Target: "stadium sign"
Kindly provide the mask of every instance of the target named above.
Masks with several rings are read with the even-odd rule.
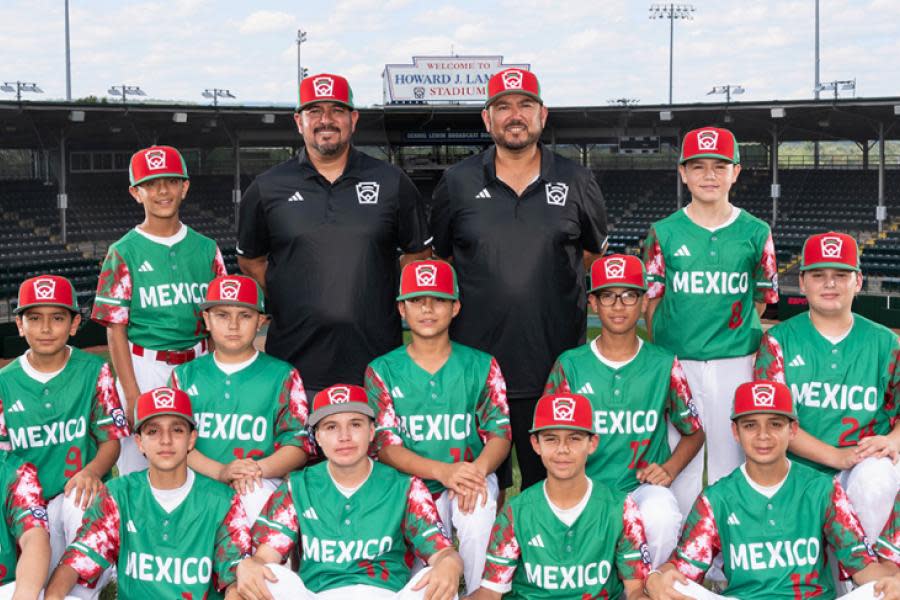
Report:
[[[472,102],[483,103],[487,95],[487,85],[491,76],[502,69],[514,67],[530,71],[530,64],[503,64],[503,56],[413,56],[413,64],[387,64],[383,74],[385,103],[402,104],[449,103]]]

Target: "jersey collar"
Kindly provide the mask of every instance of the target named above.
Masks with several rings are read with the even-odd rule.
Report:
[[[305,147],[300,149],[297,156],[298,164],[301,170],[303,177],[307,179],[322,177],[314,165],[309,158]],[[359,161],[360,152],[351,144],[349,149],[348,158],[344,171],[341,175],[335,182],[345,178],[358,178],[357,174]]]
[[[557,181],[555,165],[555,156],[553,152],[540,142],[538,142],[538,147],[541,153],[541,166],[539,179],[549,182]],[[484,152],[482,159],[482,165],[486,182],[497,180],[495,161],[496,155],[496,144]]]

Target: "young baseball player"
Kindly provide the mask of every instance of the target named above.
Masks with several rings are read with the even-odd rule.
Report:
[[[0,448],[37,467],[44,496],[48,500],[49,528],[52,551],[51,564],[55,565],[80,526],[83,513],[99,492],[119,453],[120,439],[128,435],[128,429],[109,365],[101,358],[66,345],[70,337],[76,333],[81,321],[74,288],[67,278],[51,275],[41,275],[24,281],[19,288],[16,325],[30,348],[0,371]]]
[[[327,460],[291,474],[272,496],[253,527],[254,556],[241,562],[238,568],[238,590],[244,600],[334,600],[352,598],[407,600],[430,598],[436,600],[456,598],[463,562],[444,533],[433,499],[422,481],[369,458],[367,453],[375,436],[374,413],[368,404],[365,389],[354,385],[333,385],[315,395],[309,424]],[[302,550],[298,574],[278,566],[302,542]],[[430,565],[410,580],[410,553]]]
[[[593,409],[594,429],[600,436],[600,446],[588,458],[586,470],[589,477],[621,492],[630,493],[641,510],[652,563],[655,568],[668,559],[677,542],[684,516],[669,488],[703,445],[704,434],[691,397],[689,387],[678,359],[670,352],[656,345],[643,342],[636,333],[637,323],[646,306],[646,276],[642,261],[636,256],[610,255],[597,260],[591,266],[589,303],[602,322],[602,334],[586,345],[565,352],[557,360],[547,382],[545,393],[579,393],[590,399]],[[674,450],[670,451],[665,425],[668,420],[682,435]]]
[[[473,591],[479,586],[492,524],[496,516],[498,487],[495,471],[509,453],[511,440],[505,383],[497,361],[490,355],[450,340],[449,326],[461,307],[455,271],[450,264],[442,261],[425,260],[407,264],[402,271],[397,308],[411,331],[411,342],[373,361],[366,370],[366,388],[370,404],[376,415],[376,443],[381,461],[403,472],[422,478],[435,499],[442,522],[455,530],[463,562],[467,589]]]
[[[140,393],[166,384],[173,368],[207,352],[207,338],[198,306],[203,302],[208,284],[214,277],[226,274],[224,263],[215,242],[181,223],[178,211],[189,189],[186,163],[178,150],[168,146],[155,146],[138,151],[132,156],[129,169],[130,195],[144,207],[145,220],[110,246],[101,270],[91,319],[107,327],[110,356],[117,378],[117,385],[129,422],[133,422],[136,400]],[[147,468],[147,460],[137,451],[133,438],[124,439],[118,465],[120,475]]]
[[[687,520],[678,546],[670,561],[648,575],[646,582],[647,593],[652,599],[720,598],[698,585],[718,554],[724,556],[724,570],[728,584],[722,595],[743,600],[814,598],[835,598],[833,581],[825,559],[826,546],[831,549],[842,567],[860,586],[890,576],[893,569],[879,564],[840,483],[835,479],[787,458],[787,447],[799,430],[789,388],[778,382],[752,381],[740,385],[735,393],[731,432],[744,451],[746,462],[728,476],[709,486],[697,500]],[[883,580],[857,591],[858,598],[874,598],[888,586]]]
[[[0,488],[2,495],[0,506],[0,600],[37,600],[47,578],[50,558],[50,547],[47,522],[47,505],[43,495],[36,468],[31,463],[23,462],[12,456],[0,457]]]
[[[233,583],[237,563],[250,552],[249,524],[238,496],[233,490],[188,468],[187,456],[194,446],[197,436],[190,399],[183,391],[162,387],[143,393],[136,403],[135,441],[150,463],[148,470],[116,478],[101,493],[87,512],[76,540],[70,545],[52,576],[45,595],[45,600],[59,600],[78,582],[91,586],[110,565],[117,568],[117,597],[121,600],[169,599],[192,600],[222,598],[222,592]]]
[[[588,477],[585,468],[588,456],[597,449],[598,440],[591,403],[585,396],[550,394],[538,399],[531,431],[531,444],[547,469],[547,480],[530,487],[506,503],[493,528],[483,581],[480,588],[470,596],[472,600],[585,598],[642,598],[642,582],[649,567],[649,556],[640,511],[632,498]]]
[[[755,367],[757,378],[778,381],[790,386],[801,426],[789,448],[792,459],[833,475],[837,472],[869,539],[874,540],[884,528],[900,483],[894,462],[900,450],[900,429],[896,422],[898,417],[897,394],[900,387],[900,340],[891,330],[852,312],[852,302],[862,285],[856,241],[849,235],[830,232],[811,236],[804,244],[800,272],[800,288],[808,300],[809,310],[772,327],[762,339]]]
[[[689,131],[683,140],[679,168],[680,177],[690,190],[692,201],[687,207],[653,224],[645,241],[644,259],[650,281],[646,321],[654,342],[679,356],[706,434],[708,483],[712,483],[731,472],[742,460],[740,449],[729,434],[729,417],[734,391],[739,384],[752,379],[752,361],[762,332],[759,316],[767,303],[777,302],[777,263],[769,225],[729,203],[729,192],[741,172],[738,143],[731,131],[710,127]],[[703,453],[698,453],[671,487],[685,513],[700,492],[703,481]],[[669,427],[670,444],[674,445],[678,433]]]
[[[281,482],[281,478],[305,464],[308,454],[308,438],[304,427],[309,409],[299,372],[289,364],[257,351],[254,346],[255,337],[266,320],[262,290],[252,278],[241,276],[224,276],[212,280],[202,306],[204,320],[214,346],[214,352],[176,367],[171,376],[171,386],[185,391],[190,396],[198,431],[196,447],[188,456],[188,466],[197,472],[232,486],[239,492],[249,519],[255,520],[269,496]]]

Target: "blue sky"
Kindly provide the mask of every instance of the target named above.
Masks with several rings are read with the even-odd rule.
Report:
[[[292,103],[296,97],[296,31],[299,26],[309,33],[303,48],[303,64],[313,73],[329,70],[349,77],[359,106],[382,102],[381,72],[385,63],[407,63],[416,54],[503,55],[507,62],[530,63],[540,79],[548,105],[602,105],[617,97],[636,98],[643,104],[665,103],[668,92],[668,22],[647,19],[650,2],[618,0],[505,0],[443,3],[408,0],[261,1],[211,0],[71,0],[73,96],[104,95],[111,84],[138,84],[153,98],[202,103],[203,88],[230,88],[242,102]],[[695,0],[695,19],[675,23],[675,102],[706,102],[716,98],[705,94],[713,85],[742,84],[747,90],[740,101],[811,98],[813,84],[814,0]],[[857,78],[858,96],[900,96],[900,0],[821,0],[822,80]],[[40,99],[65,97],[63,0],[3,0],[0,5],[0,79],[37,81],[46,92]]]

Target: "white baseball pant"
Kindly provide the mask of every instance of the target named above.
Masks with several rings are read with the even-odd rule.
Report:
[[[251,526],[256,520],[271,495],[284,480],[278,478],[262,479],[262,487],[254,487],[253,491],[239,497],[244,508]]]
[[[457,499],[450,500],[450,490],[445,490],[435,501],[441,521],[445,526],[449,535],[451,525],[455,533],[455,537],[458,541],[458,551],[463,561],[467,593],[472,593],[480,586],[484,570],[486,552],[497,510],[497,500],[499,492],[496,474],[492,473],[487,476],[488,497],[484,507],[479,502],[471,514],[460,511]],[[422,568],[421,560],[417,560],[417,567]]]
[[[430,571],[431,567],[427,567],[414,576],[398,593],[375,586],[355,585],[337,588],[318,593],[314,593],[308,590],[297,573],[284,566],[271,563],[266,566],[279,578],[277,582],[266,582],[269,591],[275,600],[357,600],[362,597],[368,600],[423,600],[425,596],[425,589],[414,591],[412,589],[424,575]]]
[[[894,506],[897,493],[900,486],[900,462],[896,466],[889,458],[867,458],[850,469],[842,471],[839,475],[839,481],[845,490],[869,540],[875,540],[881,534]]]
[[[16,582],[10,582],[10,583],[0,586],[0,600],[12,600],[16,587]],[[64,600],[79,600],[78,598],[70,595],[67,595]],[[42,590],[38,596],[38,600],[43,600],[44,595]]]
[[[686,376],[706,435],[705,446],[684,469],[672,484],[671,489],[678,501],[682,514],[687,515],[702,489],[704,468],[704,454],[706,454],[707,483],[711,484],[730,473],[744,461],[743,451],[732,435],[730,418],[732,410],[735,390],[741,384],[752,380],[753,355],[706,361],[680,360]],[[674,449],[682,436],[669,422],[668,429],[670,447]]]
[[[56,568],[66,548],[76,537],[82,522],[84,511],[74,503],[74,493],[70,492],[69,497],[62,493],[57,495],[48,502],[48,524],[51,544],[50,573]],[[69,596],[87,600],[93,600],[99,597],[101,591],[115,576],[115,567],[111,567],[102,574],[97,585],[93,589],[76,584]]]
[[[677,500],[670,489],[660,485],[643,484],[631,493],[631,497],[637,504],[640,510],[647,540],[652,566],[654,570],[667,561],[675,548],[678,541],[684,517],[679,508]]]

